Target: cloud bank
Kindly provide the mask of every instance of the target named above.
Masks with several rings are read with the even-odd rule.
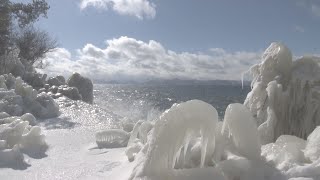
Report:
[[[148,18],[150,19],[154,18],[156,14],[155,6],[156,5],[148,0],[81,0],[80,8],[83,10],[91,6],[92,7],[99,9],[107,10],[111,8],[116,12],[122,15],[125,15],[134,16],[140,19]]]
[[[43,70],[50,75],[62,74],[67,76],[76,71],[97,81],[145,81],[155,79],[163,79],[206,80],[224,79],[227,80],[240,80],[243,72],[247,71],[250,66],[260,61],[261,52],[249,52],[245,51],[229,52],[220,48],[213,48],[205,52],[192,53],[188,52],[182,52],[180,53],[166,49],[158,42],[151,40],[147,42],[140,41],[133,38],[123,36],[119,38],[106,41],[107,48],[100,48],[91,44],[87,44],[81,49],[77,49],[77,54],[73,56],[69,51],[63,48],[58,48],[53,52],[48,53],[43,62],[50,64]]]

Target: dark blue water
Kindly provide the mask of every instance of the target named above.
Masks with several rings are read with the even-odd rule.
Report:
[[[244,100],[247,94],[250,90],[250,86],[246,86],[242,89],[241,85],[163,85],[140,85],[96,84],[94,93],[95,97],[95,103],[102,107],[107,109],[121,116],[135,121],[138,120],[152,119],[156,118],[165,110],[171,107],[174,103],[178,103],[194,99],[199,99],[211,104],[217,109],[220,118],[223,117],[227,105],[231,103],[243,103]]]

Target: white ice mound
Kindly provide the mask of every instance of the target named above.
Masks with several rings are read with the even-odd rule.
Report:
[[[303,149],[304,149],[306,145],[306,141],[302,139],[295,136],[286,135],[282,135],[277,139],[275,143],[271,143],[266,145],[262,147],[262,156],[264,156],[268,162],[270,162],[276,166],[278,170],[286,171],[298,165],[302,165],[308,162],[305,158],[304,156]]]
[[[242,104],[237,103],[235,104],[230,104],[227,108],[225,113],[224,122],[222,129],[222,131],[225,131],[225,127],[229,129],[230,137],[231,135],[235,146],[237,150],[241,155],[250,159],[260,159],[261,150],[261,146],[257,128],[256,123],[255,123],[249,110]]]
[[[310,159],[312,162],[317,161],[320,157],[320,126],[319,126],[308,136],[307,140],[307,144],[306,147],[304,151],[306,157]]]
[[[293,62],[290,50],[281,43],[272,43],[263,54],[261,63],[252,67],[250,72],[253,74],[252,91],[248,94],[244,104],[249,108],[259,126],[259,133],[261,138],[262,144],[273,142],[281,135],[286,134],[294,135],[305,139],[314,129],[318,125],[320,125],[320,98],[320,66],[317,64],[318,58],[314,57],[303,57]]]
[[[0,76],[0,112],[5,112],[12,116],[20,116],[26,113],[30,113],[39,118],[49,118],[56,117],[60,114],[59,111],[59,107],[55,101],[48,95],[44,93],[40,94],[31,86],[26,84],[20,77],[15,78],[11,74]],[[35,123],[34,121],[30,122],[31,124]]]
[[[0,167],[13,167],[17,168],[22,166],[25,163],[23,154],[22,154],[18,145],[16,145],[11,149],[7,149],[1,150],[0,148]]]
[[[23,160],[23,155],[19,154],[24,153],[32,157],[37,158],[43,157],[48,147],[45,141],[45,136],[41,132],[40,127],[36,126],[30,126],[29,121],[25,121],[20,117],[6,117],[8,118],[0,119],[0,163],[4,166],[11,166],[12,164],[8,162],[10,158],[11,159],[21,159],[20,156]],[[24,116],[24,120],[27,117],[32,118],[28,115]],[[6,158],[3,156],[9,156]],[[23,161],[18,161],[21,162]]]
[[[148,121],[138,121],[134,126],[129,139],[127,148],[126,149],[126,154],[130,162],[134,160],[136,155],[142,148],[145,143],[147,143],[149,133],[153,127],[153,123],[152,123]]]
[[[96,142],[99,148],[116,148],[123,147],[127,146],[130,135],[126,131],[119,129],[109,129],[111,130],[107,130],[101,131],[96,133]]]
[[[146,145],[138,155],[140,159],[137,159],[137,164],[133,173],[132,174],[131,179],[167,179],[170,177],[185,177],[181,179],[195,179],[197,175],[197,171],[185,171],[185,172],[174,170],[175,165],[177,160],[181,154],[187,151],[181,152],[183,148],[188,150],[188,145],[192,137],[200,136],[201,140],[201,149],[200,166],[204,167],[205,164],[211,162],[215,147],[215,128],[218,121],[218,115],[216,109],[209,104],[199,100],[192,100],[184,103],[173,105],[170,109],[163,113],[158,121],[156,121],[152,134]],[[218,174],[213,168],[198,170],[211,175]]]

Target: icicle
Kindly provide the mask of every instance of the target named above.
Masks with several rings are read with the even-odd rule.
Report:
[[[203,134],[201,138],[201,161],[200,166],[201,168],[204,167],[206,157],[207,149],[208,142],[208,138]]]

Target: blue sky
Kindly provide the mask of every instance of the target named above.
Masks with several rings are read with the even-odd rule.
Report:
[[[320,1],[312,0],[271,0],[267,1],[247,0],[159,0],[47,0],[51,7],[48,14],[48,19],[42,19],[36,24],[41,28],[49,31],[51,35],[58,38],[61,52],[68,52],[73,61],[88,59],[88,54],[84,58],[85,50],[89,50],[88,45],[94,49],[106,52],[111,46],[106,42],[123,40],[122,43],[128,43],[131,39],[137,44],[141,42],[147,45],[152,41],[159,43],[164,50],[164,54],[171,56],[169,51],[176,53],[180,59],[185,52],[194,57],[194,61],[198,61],[201,55],[209,56],[208,59],[219,58],[226,61],[238,52],[248,53],[252,61],[244,63],[250,65],[259,61],[253,58],[250,53],[254,53],[258,55],[274,41],[280,41],[287,45],[295,55],[312,54],[319,54],[320,30]],[[100,61],[108,61],[107,67],[116,59],[106,54]],[[232,74],[217,77],[221,79],[235,79],[236,71]],[[187,78],[188,75],[175,75],[161,78]],[[126,54],[127,61],[138,58],[137,53],[131,57],[130,53]],[[224,71],[229,72],[225,63],[218,62]],[[159,65],[157,57],[152,57],[148,60]],[[198,76],[196,79],[215,79],[207,76]],[[112,48],[129,48],[131,47],[123,44],[119,47]],[[223,50],[223,54],[217,54],[217,50]],[[130,77],[130,74],[124,75],[119,72],[123,77]],[[143,52],[139,53],[146,53],[144,49],[135,49]],[[242,71],[246,68],[241,67],[238,72]],[[108,74],[107,78],[115,77]],[[147,66],[143,66],[139,63],[139,68]],[[186,72],[190,70],[184,66]],[[120,52],[124,49],[116,49]],[[212,48],[215,54],[212,56]],[[126,41],[122,37],[127,37]]]

